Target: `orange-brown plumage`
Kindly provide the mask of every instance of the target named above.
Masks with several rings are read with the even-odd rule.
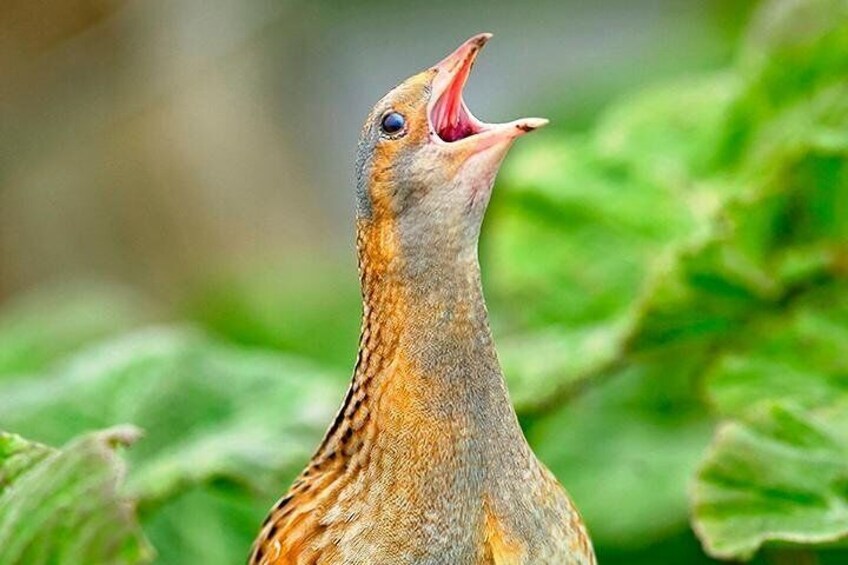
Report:
[[[357,242],[363,303],[362,329],[353,380],[338,414],[307,468],[269,514],[256,541],[250,564],[385,564],[446,565],[594,563],[594,555],[582,521],[557,481],[536,459],[523,437],[509,400],[492,341],[476,257],[477,237],[494,175],[513,138],[545,123],[533,118],[505,124],[485,124],[472,117],[461,99],[461,89],[476,54],[489,35],[471,38],[443,62],[407,80],[378,103],[363,129],[358,166]]]

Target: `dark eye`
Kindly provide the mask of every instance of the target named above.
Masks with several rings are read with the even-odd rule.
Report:
[[[381,123],[381,129],[388,134],[393,134],[397,133],[403,129],[405,125],[405,119],[402,114],[395,112],[390,112],[384,116]]]

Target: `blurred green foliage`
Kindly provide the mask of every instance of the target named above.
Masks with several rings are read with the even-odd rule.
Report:
[[[152,327],[97,343],[57,362],[38,377],[14,380],[1,388],[0,411],[4,428],[25,431],[27,435],[52,444],[61,444],[66,438],[121,422],[132,422],[144,431],[144,438],[125,453],[132,473],[127,477],[126,493],[135,503],[147,534],[165,561],[181,562],[230,563],[243,560],[258,518],[308,457],[333,414],[342,380],[330,371],[280,353],[235,348],[188,329]],[[13,511],[0,501],[0,516]],[[214,543],[206,540],[214,530]]]
[[[584,134],[542,136],[519,147],[500,179],[483,242],[484,272],[502,358],[523,426],[537,453],[569,488],[588,523],[602,563],[706,563],[718,559],[837,563],[848,560],[839,542],[848,535],[848,193],[848,3],[837,0],[771,1],[758,12],[731,69],[683,79],[625,97]],[[63,449],[57,451],[10,435],[0,436],[0,551],[16,551],[4,562],[59,563],[144,561],[154,547],[160,562],[232,563],[243,559],[264,512],[304,463],[330,419],[344,387],[343,363],[356,328],[334,318],[355,299],[333,287],[268,283],[216,281],[187,302],[184,311],[208,331],[186,327],[149,327],[150,306],[109,289],[63,291],[56,300],[37,295],[8,307],[0,322],[0,427]],[[121,423],[137,425],[146,436],[124,452],[128,473],[113,450],[117,431],[94,432]],[[58,541],[36,533],[55,527],[46,511],[22,519],[21,509],[42,507],[74,517]],[[101,532],[104,522],[121,525]]]

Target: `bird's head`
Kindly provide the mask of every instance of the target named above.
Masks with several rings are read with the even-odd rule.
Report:
[[[527,118],[496,124],[482,122],[471,114],[463,99],[463,89],[477,55],[492,34],[481,34],[471,38],[436,65],[411,77],[392,90],[376,104],[366,121],[360,137],[357,160],[357,216],[359,229],[371,232],[364,238],[377,238],[384,242],[380,253],[385,261],[400,258],[411,267],[423,269],[432,261],[453,259],[458,254],[476,253],[476,243],[497,170],[514,139],[547,123],[543,118]]]

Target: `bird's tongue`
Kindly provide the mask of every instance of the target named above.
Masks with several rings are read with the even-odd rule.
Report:
[[[464,87],[478,52],[492,36],[489,32],[474,36],[465,42],[451,54],[435,66],[436,74],[433,80],[429,116],[432,135],[440,141],[449,143],[475,137],[481,150],[502,140],[511,139],[545,125],[547,120],[536,118],[527,118],[504,124],[490,124],[482,122],[473,116],[468,109],[462,97]]]

